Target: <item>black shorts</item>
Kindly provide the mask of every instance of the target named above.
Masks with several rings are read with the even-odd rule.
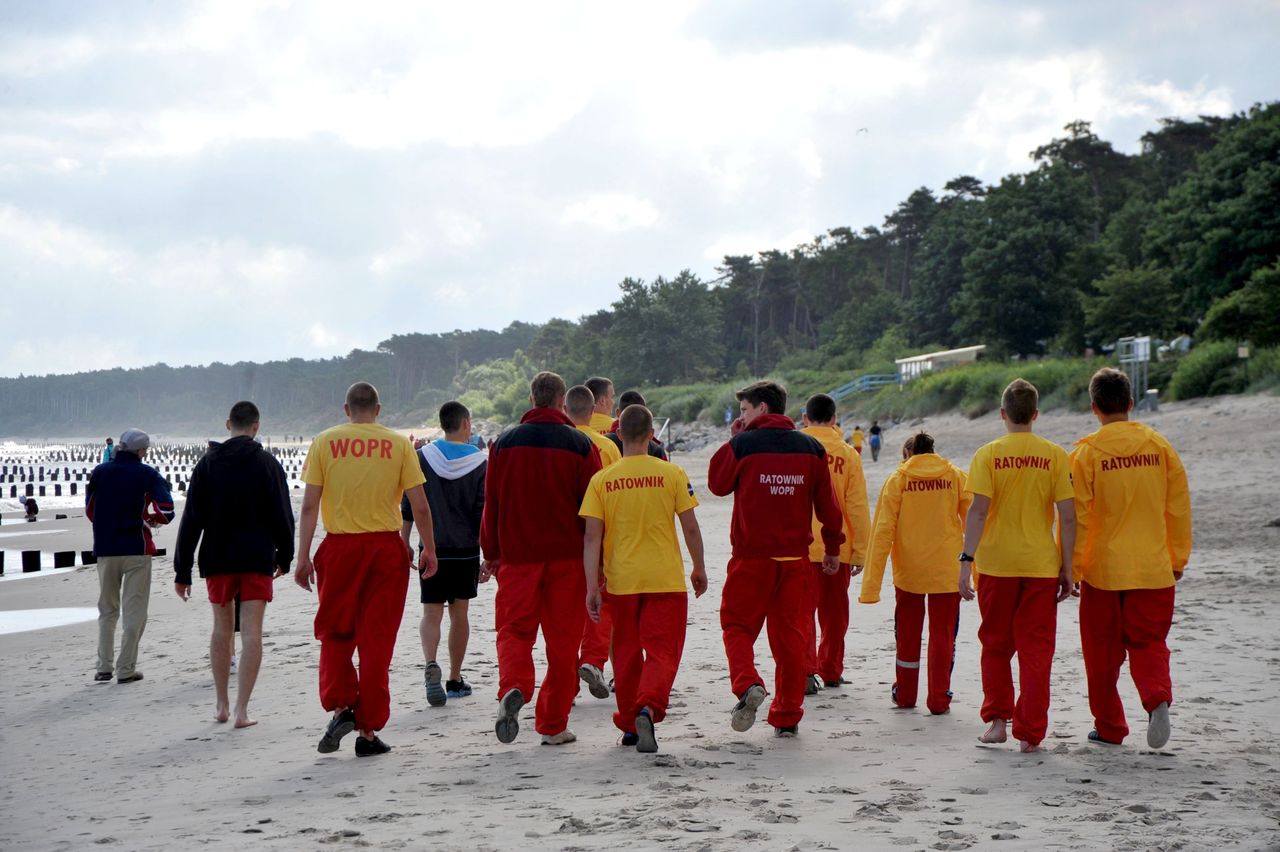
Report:
[[[443,604],[451,603],[456,600],[470,600],[477,597],[480,565],[480,555],[458,556],[439,555],[438,560],[438,570],[434,576],[420,581],[422,603]]]

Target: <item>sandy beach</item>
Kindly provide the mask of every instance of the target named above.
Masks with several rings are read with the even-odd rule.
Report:
[[[743,735],[729,729],[730,693],[718,621],[731,503],[705,491],[708,449],[675,456],[697,488],[711,583],[709,593],[691,604],[688,640],[669,719],[660,727],[657,756],[617,747],[609,702],[581,694],[570,722],[579,742],[559,748],[539,746],[528,707],[516,743],[500,746],[493,733],[496,681],[491,583],[474,603],[471,647],[465,671],[477,694],[433,710],[423,696],[416,582],[412,585],[392,670],[393,715],[382,736],[395,750],[383,758],[355,759],[350,737],[337,755],[319,756],[314,747],[326,720],[316,695],[315,597],[282,578],[267,613],[264,662],[251,710],[259,725],[242,731],[215,722],[207,656],[211,613],[201,584],[187,604],[175,597],[170,558],[155,561],[150,618],[139,656],[142,683],[94,685],[95,621],[0,635],[0,665],[8,684],[0,694],[0,848],[21,849],[335,848],[444,849],[1133,849],[1274,848],[1280,845],[1280,629],[1280,529],[1266,524],[1280,515],[1280,448],[1274,443],[1280,398],[1265,395],[1174,404],[1144,418],[1171,438],[1186,463],[1193,493],[1195,544],[1170,638],[1175,696],[1172,740],[1159,754],[1145,749],[1145,720],[1126,670],[1120,683],[1133,733],[1123,748],[1090,745],[1075,599],[1060,606],[1049,737],[1041,754],[1019,755],[1015,745],[980,747],[977,606],[963,608],[950,716],[890,708],[889,686],[893,676],[892,594],[875,606],[853,605],[845,686],[809,698],[798,738],[779,741],[763,720]],[[97,579],[93,568],[0,582],[0,612],[96,606]],[[926,421],[941,453],[961,465],[1002,430],[997,414],[974,420],[949,415]],[[1047,413],[1037,431],[1068,446],[1095,426],[1084,414]],[[890,428],[879,464],[865,464],[873,501],[911,427]],[[773,673],[763,635],[757,647],[767,681]],[[158,535],[172,553],[177,523]],[[84,529],[62,534],[79,546]]]

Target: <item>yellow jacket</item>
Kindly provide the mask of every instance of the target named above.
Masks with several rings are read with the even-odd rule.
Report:
[[[576,425],[577,429],[587,435],[597,447],[601,456],[602,468],[606,468],[620,460],[622,456],[614,443],[592,427],[588,426]]]
[[[1075,579],[1104,590],[1167,588],[1186,567],[1192,546],[1192,524],[1188,482],[1180,457],[1165,438],[1146,425],[1130,420],[1103,425],[1098,431],[1078,441],[1070,457],[1077,522],[1077,534],[1073,560]]]
[[[839,557],[842,564],[864,565],[871,527],[869,503],[865,479],[860,456],[843,440],[839,428],[828,426],[810,426],[800,430],[805,434],[817,439],[827,451],[827,460],[832,483],[843,517],[844,540]],[[819,523],[815,515],[813,522],[813,541],[810,547],[809,557],[812,562],[821,562],[824,552]]]
[[[878,603],[887,559],[892,557],[894,586],[908,592],[926,594],[957,592],[959,582],[959,555],[963,548],[963,529],[972,494],[965,493],[965,473],[940,456],[931,453],[915,455],[901,464],[885,482],[877,502],[870,552],[862,579],[859,602]]]
[[[601,436],[608,434],[613,426],[614,419],[609,415],[598,412],[593,412],[590,421],[589,428],[596,431]]]

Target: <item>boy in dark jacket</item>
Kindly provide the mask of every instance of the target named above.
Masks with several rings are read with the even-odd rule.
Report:
[[[231,716],[228,687],[236,597],[240,598],[242,646],[234,720],[236,729],[256,724],[246,711],[260,666],[262,653],[262,627],[266,604],[273,599],[273,579],[288,572],[294,555],[294,519],[285,472],[277,460],[254,440],[260,425],[259,409],[252,402],[240,401],[232,407],[226,426],[232,437],[220,444],[214,442],[193,469],[179,531],[174,563],[176,592],[183,601],[189,600],[197,543],[200,575],[205,578],[214,617],[209,653],[216,694],[215,721],[226,722]]]
[[[754,724],[756,712],[767,694],[754,660],[754,644],[765,622],[775,663],[775,696],[767,718],[779,736],[795,736],[801,718],[809,658],[804,618],[813,618],[807,593],[812,520],[815,514],[821,527],[824,554],[820,568],[829,575],[838,572],[843,519],[831,482],[824,446],[814,438],[796,431],[794,422],[785,415],[786,391],[780,384],[764,381],[750,385],[737,392],[741,416],[731,426],[733,437],[711,457],[707,488],[717,496],[735,495],[731,526],[732,553],[722,594],[721,622],[732,688],[739,700],[732,711],[732,729],[745,732]]]
[[[470,696],[473,690],[462,677],[461,669],[469,637],[469,601],[477,596],[480,561],[479,534],[485,499],[486,456],[472,441],[470,412],[461,402],[449,401],[440,408],[439,419],[445,438],[422,446],[418,452],[420,466],[426,480],[423,487],[430,507],[438,562],[438,573],[420,581],[423,610],[419,630],[426,666],[425,678],[426,696],[430,706],[445,706],[447,699]],[[442,687],[442,671],[437,661],[443,615],[447,605],[450,619],[448,644],[450,668],[449,678]],[[401,505],[403,523],[401,534],[408,548],[413,518],[407,494]]]

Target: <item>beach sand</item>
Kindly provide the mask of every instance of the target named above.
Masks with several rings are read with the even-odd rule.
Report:
[[[742,735],[729,729],[730,695],[717,613],[726,560],[731,503],[706,494],[707,449],[678,457],[697,489],[711,580],[709,593],[691,605],[688,640],[670,715],[659,728],[660,754],[642,755],[617,747],[611,704],[581,693],[570,723],[579,741],[566,747],[540,747],[528,707],[517,742],[503,747],[493,735],[496,684],[491,583],[475,603],[467,675],[477,694],[433,710],[424,699],[414,583],[392,668],[393,715],[382,736],[395,750],[383,758],[355,759],[350,736],[336,755],[320,756],[314,747],[326,721],[316,695],[315,598],[284,577],[267,612],[264,666],[250,711],[261,724],[243,731],[215,723],[207,656],[210,610],[200,584],[185,605],[173,593],[171,560],[156,560],[150,618],[138,662],[147,679],[132,685],[93,685],[95,622],[0,635],[0,785],[0,847],[19,849],[333,848],[353,845],[395,849],[965,849],[1151,849],[1268,848],[1280,843],[1280,629],[1280,529],[1265,526],[1280,514],[1279,398],[1254,396],[1169,405],[1147,419],[1174,441],[1190,473],[1195,513],[1195,550],[1179,595],[1171,643],[1175,698],[1172,740],[1159,754],[1145,748],[1145,720],[1126,670],[1120,682],[1133,733],[1123,748],[1090,745],[1075,599],[1061,605],[1049,736],[1044,754],[1019,755],[1015,745],[980,747],[977,606],[962,609],[951,715],[890,709],[894,657],[891,588],[876,606],[853,605],[845,686],[808,699],[799,737],[778,741],[764,720]],[[95,606],[98,580],[91,569],[0,584],[0,611]],[[1001,433],[997,415],[971,421],[951,415],[927,420],[941,453],[965,466],[976,447]],[[1067,445],[1094,427],[1085,414],[1049,413],[1038,431]],[[880,463],[866,465],[873,499],[911,427],[890,428]],[[767,681],[773,673],[763,636],[757,647]],[[158,537],[172,553],[176,524]]]

